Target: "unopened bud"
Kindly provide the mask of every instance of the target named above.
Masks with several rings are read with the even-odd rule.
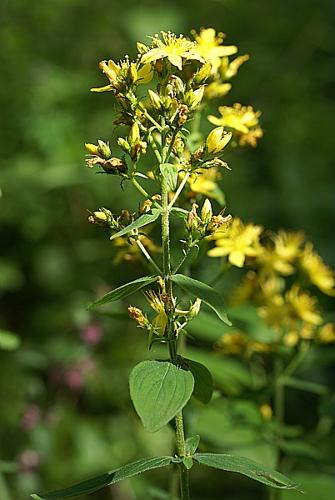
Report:
[[[197,316],[199,314],[201,306],[201,299],[197,298],[189,310],[188,317],[190,320]]]
[[[205,82],[210,75],[212,70],[212,67],[210,63],[208,62],[201,67],[195,75],[194,78],[195,83],[200,84]]]
[[[127,75],[131,83],[135,83],[137,80],[138,76],[137,67],[136,69],[136,64],[132,62],[133,63],[130,63],[128,70],[128,75]]]
[[[204,85],[195,90],[195,91],[190,90],[188,93],[187,98],[187,104],[189,104],[190,109],[193,110],[200,104],[204,94],[204,89],[205,89]]]
[[[99,155],[103,158],[107,160],[111,157],[111,150],[107,142],[106,144],[104,141],[98,140],[98,147]]]
[[[158,94],[150,89],[148,91],[149,98],[152,105],[157,110],[161,108],[161,104],[162,106],[161,100]]]
[[[88,152],[93,155],[98,155],[99,153],[99,147],[93,144],[89,143],[85,143],[85,147]]]
[[[129,135],[129,142],[131,146],[132,146],[137,143],[140,139],[140,132],[138,124],[135,122],[134,122],[130,130]]]
[[[221,127],[217,127],[212,130],[208,135],[206,140],[206,144],[208,153],[212,154],[216,154],[223,150],[224,148],[232,138],[232,133],[224,131],[224,129],[221,125]]]
[[[117,141],[117,142],[121,149],[127,153],[130,153],[131,149],[131,147],[127,139],[126,139],[119,137]]]
[[[212,207],[210,202],[209,199],[205,198],[207,199],[205,200],[201,210],[201,220],[206,224],[207,224],[211,221],[213,213],[212,211]]]
[[[189,231],[192,232],[197,230],[199,225],[199,218],[197,212],[198,205],[194,203],[192,206],[192,208],[188,215],[188,217],[186,221],[186,226]]]

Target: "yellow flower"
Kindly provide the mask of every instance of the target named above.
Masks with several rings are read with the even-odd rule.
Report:
[[[324,293],[331,296],[335,296],[335,279],[334,272],[331,268],[326,265],[320,256],[313,249],[313,245],[310,243],[305,245],[305,247],[302,253],[300,262],[303,270],[307,275],[310,281],[316,286]]]
[[[273,415],[273,411],[270,405],[266,403],[263,403],[259,408],[260,413],[262,418],[266,421],[267,421],[271,420]]]
[[[317,299],[308,293],[303,291],[297,284],[294,284],[290,290],[286,293],[285,298],[293,313],[296,318],[311,324],[314,325],[318,325],[322,323],[322,319],[317,308]]]
[[[216,168],[210,168],[205,170],[200,174],[192,174],[188,180],[188,184],[190,188],[193,193],[205,195],[205,196],[216,200],[221,205],[225,205],[225,200],[224,195],[216,182],[220,179],[220,175]]]
[[[301,246],[304,240],[304,235],[300,232],[290,232],[282,230],[279,230],[277,234],[274,237],[275,248],[278,255],[285,260],[289,262],[296,259],[300,255],[301,251]]]
[[[323,343],[331,343],[335,342],[335,325],[332,323],[328,323],[324,325],[323,325],[319,332],[318,336],[318,340]]]
[[[284,335],[283,340],[284,345],[288,346],[289,347],[294,347],[298,344],[300,339],[299,334],[297,331],[293,330]]]
[[[226,95],[230,90],[232,86],[230,83],[221,83],[217,81],[213,81],[215,82],[210,83],[206,86],[204,94],[204,98],[208,100],[221,98],[222,97]]]
[[[229,229],[228,229],[223,233],[218,232],[213,234],[213,238],[216,239],[216,247],[208,251],[208,255],[212,257],[218,257],[227,256],[230,263],[238,267],[243,267],[246,257],[254,257],[260,254],[262,250],[259,242],[259,238],[263,227],[251,224],[244,225],[241,220],[236,218],[233,221]]]
[[[196,43],[187,39],[182,35],[178,36],[170,32],[166,32],[162,31],[161,33],[162,41],[157,34],[152,40],[152,48],[147,52],[142,55],[142,63],[149,63],[157,61],[157,60],[167,58],[171,64],[181,70],[183,64],[183,60],[196,60],[203,62],[202,58],[196,50]]]
[[[278,273],[284,275],[291,275],[294,271],[293,263],[301,253],[301,245],[304,239],[303,234],[298,232],[288,232],[281,230],[273,236],[273,246],[268,247],[264,247],[263,251],[260,255],[258,261],[262,267],[261,272],[266,274],[273,273]]]
[[[219,67],[221,62],[221,58],[234,54],[238,51],[237,47],[233,45],[228,46],[222,45],[223,40],[225,35],[221,33],[216,34],[215,30],[212,28],[208,28],[206,29],[201,29],[199,34],[194,33],[195,38],[197,43],[196,49],[202,58],[211,63],[212,67],[212,72],[216,73]]]
[[[258,126],[259,122],[260,111],[256,111],[250,106],[243,106],[236,102],[233,107],[225,106],[219,106],[220,117],[216,117],[212,115],[208,115],[208,120],[216,126],[223,126],[231,128],[236,134],[240,145],[250,144],[250,145],[255,146],[258,138],[262,137],[263,134],[261,128]]]
[[[273,273],[278,273],[284,275],[291,275],[294,271],[293,262],[297,259],[301,252],[301,245],[304,239],[304,234],[297,232],[289,232],[281,230],[273,236],[273,247],[265,247],[258,260],[262,267],[261,272],[263,271],[266,274]]]
[[[226,57],[221,60],[221,64],[220,69],[221,78],[225,80],[229,79],[236,75],[239,68],[245,62],[249,60],[249,55],[246,54],[238,57],[233,60],[234,61],[229,62],[229,59],[230,58]]]
[[[163,336],[166,328],[167,322],[167,317],[164,304],[161,298],[155,291],[150,291],[145,293],[148,302],[150,306],[157,314],[157,315],[152,322],[153,328],[154,326],[155,331],[158,335]]]

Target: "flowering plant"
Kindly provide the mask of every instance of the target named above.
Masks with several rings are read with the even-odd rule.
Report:
[[[219,107],[219,117],[210,114],[207,119],[215,126],[204,139],[201,130],[201,116],[210,100],[220,99],[230,91],[232,78],[249,56],[245,55],[235,57],[237,46],[223,44],[224,35],[211,29],[203,29],[198,33],[193,32],[193,39],[164,32],[151,38],[150,46],[138,43],[138,55],[133,62],[128,57],[117,63],[112,60],[100,62],[99,67],[109,81],[106,86],[90,89],[94,92],[111,92],[119,111],[115,125],[126,128],[126,134],[118,137],[118,151],[102,140],[86,144],[88,166],[106,174],[119,176],[122,183],[129,182],[144,198],[136,213],[126,209],[115,215],[108,208],[102,207],[90,213],[89,222],[107,229],[111,240],[119,250],[118,261],[126,256],[129,261],[142,254],[151,272],[115,289],[91,303],[91,310],[124,298],[144,288],[149,310],[144,311],[134,304],[128,307],[129,314],[139,328],[147,333],[149,346],[160,344],[167,347],[168,359],[144,361],[135,366],[130,376],[130,394],[134,406],[147,432],[155,432],[174,420],[176,443],[175,454],[141,459],[95,478],[43,496],[31,495],[36,499],[70,498],[94,491],[148,470],[173,465],[180,470],[180,498],[189,499],[189,471],[195,463],[227,471],[237,472],[275,489],[296,489],[296,484],[284,475],[247,458],[230,454],[197,452],[200,439],[198,435],[185,436],[183,410],[193,396],[205,404],[211,401],[213,390],[212,375],[203,364],[184,356],[187,328],[204,306],[210,308],[222,323],[231,328],[222,294],[211,286],[190,276],[190,263],[200,254],[208,251],[208,257],[222,257],[221,273],[229,267],[249,267],[243,283],[233,295],[236,304],[248,301],[255,303],[260,316],[273,325],[276,333],[272,343],[255,341],[252,345],[243,333],[234,329],[219,340],[215,346],[222,354],[259,352],[266,353],[286,346],[294,350],[304,339],[334,337],[332,326],[324,324],[313,298],[295,283],[287,290],[284,280],[298,268],[325,293],[334,294],[334,276],[308,243],[304,246],[301,234],[280,233],[268,235],[260,226],[246,224],[224,212],[224,196],[216,181],[231,169],[225,160],[226,149],[249,145],[255,147],[263,133],[259,123],[260,112],[238,103]],[[147,228],[160,220],[161,235],[160,242],[154,240]],[[182,234],[178,250],[171,229],[173,223]],[[211,203],[221,204],[216,214]]]

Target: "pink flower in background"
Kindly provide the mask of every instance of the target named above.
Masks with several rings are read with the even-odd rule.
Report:
[[[41,417],[41,410],[37,405],[33,404],[32,404],[28,406],[27,406],[21,420],[21,427],[26,431],[30,430],[40,421]]]
[[[40,462],[40,457],[37,451],[31,449],[27,449],[22,451],[18,457],[18,462],[20,467],[20,471],[24,473],[28,473],[31,472],[39,466]]]
[[[81,331],[81,337],[84,342],[89,345],[95,345],[99,343],[102,337],[102,330],[100,325],[96,323],[92,323],[92,324],[85,326]]]

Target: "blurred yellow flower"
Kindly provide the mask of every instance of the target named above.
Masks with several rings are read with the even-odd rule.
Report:
[[[230,83],[223,83],[216,81],[214,81],[206,85],[204,93],[204,98],[209,100],[213,99],[217,99],[222,97],[226,95],[230,90],[232,86]]]
[[[217,169],[214,167],[204,170],[203,170],[201,174],[192,174],[188,180],[188,184],[192,192],[197,194],[201,194],[205,196],[216,200],[219,204],[224,205],[225,203],[225,199],[224,195],[219,186],[217,182],[221,176]]]
[[[221,58],[227,56],[231,55],[236,53],[238,49],[235,45],[222,45],[223,40],[225,35],[222,33],[216,33],[215,29],[211,28],[201,29],[199,34],[193,32],[195,39],[197,43],[196,49],[200,56],[207,61],[211,63],[213,73],[216,73],[221,63]]]
[[[213,237],[216,241],[216,247],[208,251],[208,255],[211,257],[220,257],[227,256],[230,263],[238,267],[243,267],[246,257],[255,257],[261,253],[262,249],[259,242],[259,238],[262,231],[262,227],[250,223],[245,225],[244,225],[240,219],[236,218],[233,221],[230,227],[223,233],[218,232],[214,233]]]
[[[301,255],[300,263],[303,270],[307,275],[310,281],[316,286],[324,293],[331,296],[335,296],[335,275],[333,270],[325,264],[321,257],[313,250],[313,246],[311,243],[307,243]]]
[[[246,55],[239,56],[234,59],[235,60],[229,61],[229,57],[226,57],[222,58],[219,73],[220,71],[221,78],[225,80],[229,79],[236,75],[240,66],[249,60],[249,55],[245,54]]]
[[[314,325],[318,325],[322,323],[322,318],[318,310],[316,297],[311,296],[309,293],[305,292],[295,283],[287,293],[286,292],[285,298],[287,302],[291,308],[293,314],[296,318],[311,324]]]
[[[235,132],[240,145],[250,144],[252,146],[256,146],[258,138],[262,137],[263,133],[259,125],[259,118],[262,112],[253,110],[252,106],[243,106],[236,102],[233,107],[225,106],[219,106],[220,117],[216,117],[212,115],[208,115],[208,120],[215,125],[229,127]]]
[[[170,32],[161,31],[161,38],[157,35],[152,38],[152,48],[147,52],[142,55],[142,63],[149,63],[157,61],[157,60],[167,58],[171,64],[181,70],[183,64],[183,60],[197,60],[201,62],[204,62],[198,51],[196,49],[196,43],[187,39],[182,35],[178,36]]]
[[[318,340],[322,342],[323,343],[331,343],[335,342],[335,324],[333,323],[328,323],[324,325],[323,325],[320,330],[318,336]]]

